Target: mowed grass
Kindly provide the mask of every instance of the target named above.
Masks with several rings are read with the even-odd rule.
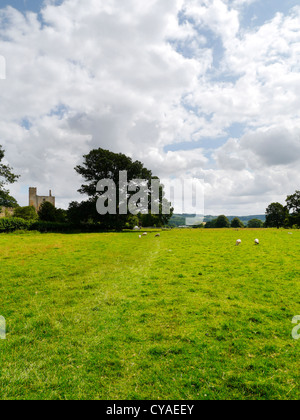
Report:
[[[292,339],[293,317],[300,314],[299,260],[300,232],[295,230],[291,236],[284,230],[174,230],[162,232],[160,238],[155,238],[153,231],[140,240],[137,233],[84,234],[80,235],[26,234],[0,235],[0,282],[1,286],[0,313],[7,320],[7,340],[0,340],[0,399],[273,399],[299,399],[299,359],[300,341]],[[240,238],[243,242],[240,247],[235,247],[235,241]],[[260,246],[254,246],[254,238],[260,238]]]

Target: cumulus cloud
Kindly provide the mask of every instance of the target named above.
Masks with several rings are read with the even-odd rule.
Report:
[[[6,58],[7,78],[0,81],[0,143],[6,148],[8,160],[22,176],[21,181],[11,189],[23,205],[27,203],[27,186],[37,186],[43,193],[51,187],[57,196],[59,205],[65,207],[71,199],[76,199],[80,181],[73,168],[91,148],[104,147],[116,152],[122,152],[142,161],[160,177],[195,176],[206,179],[207,212],[224,212],[236,209],[245,214],[258,209],[262,212],[268,198],[286,195],[289,180],[293,175],[293,186],[300,182],[296,169],[299,158],[299,88],[300,6],[275,15],[272,19],[256,29],[246,29],[241,24],[240,12],[252,0],[151,0],[145,3],[135,0],[85,0],[65,0],[60,3],[48,0],[39,15],[28,12],[24,14],[11,7],[0,9],[0,54]],[[241,136],[232,135],[231,128],[236,122],[244,127]],[[177,151],[165,152],[165,146],[177,145]],[[217,148],[214,141],[224,138],[224,145]],[[186,150],[185,144],[195,144],[194,150]],[[211,145],[204,147],[201,143],[209,139]]]
[[[223,169],[241,170],[247,168],[254,170],[259,168],[263,168],[277,166],[288,166],[297,162],[300,160],[300,130],[290,131],[282,127],[278,127],[265,131],[259,130],[245,134],[240,140],[236,139],[229,139],[228,142],[216,151],[215,156],[219,166]]]

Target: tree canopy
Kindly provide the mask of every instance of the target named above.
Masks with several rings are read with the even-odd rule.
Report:
[[[238,217],[236,217],[232,220],[231,225],[231,227],[234,228],[244,228],[244,224],[243,223]]]
[[[300,214],[300,191],[297,190],[294,195],[289,195],[286,200],[288,210],[292,212],[294,214]]]
[[[5,187],[5,185],[15,183],[19,177],[19,176],[14,174],[12,168],[8,165],[4,165],[6,164],[2,163],[3,160],[5,155],[5,151],[3,149],[1,145],[0,146],[0,206],[9,207],[16,207],[18,206],[17,202],[14,198],[10,196],[9,192]]]
[[[249,228],[262,228],[264,225],[263,221],[259,219],[252,219],[248,221],[247,226]]]
[[[277,202],[273,203],[271,203],[266,210],[266,226],[269,227],[275,227],[279,229],[279,228],[284,226],[285,220],[287,216],[287,209],[281,204]]]
[[[66,222],[67,214],[68,213],[64,210],[55,208],[52,203],[48,202],[44,202],[40,207],[39,211],[38,212],[38,216],[41,221],[47,222],[51,222],[62,223]]]
[[[270,204],[266,210],[266,227],[276,227],[278,228],[283,227],[287,228],[292,227],[300,228],[300,191],[298,190],[293,194],[287,196],[286,201],[286,206],[285,206],[278,202]]]
[[[17,207],[14,211],[14,217],[21,218],[25,220],[37,220],[38,218],[38,216],[34,206],[27,206],[23,207]]]
[[[219,216],[216,220],[216,222],[215,227],[218,228],[228,228],[230,227],[230,223],[228,218],[224,215]]]
[[[300,227],[300,192],[298,189],[293,195],[289,195],[286,200],[287,206],[287,208],[290,214],[289,215],[289,225],[291,226],[295,225],[299,227]]]
[[[73,202],[70,206],[68,212],[68,217],[70,221],[85,222],[89,220],[101,223],[104,228],[120,230],[132,224],[132,214],[125,214],[121,209],[127,209],[132,197],[139,191],[127,191],[128,183],[138,179],[145,180],[145,188],[148,194],[148,201],[146,204],[147,210],[147,218],[144,213],[139,213],[139,206],[135,207],[136,212],[134,215],[138,217],[140,224],[145,223],[152,225],[161,226],[167,224],[172,215],[173,210],[172,208],[170,214],[163,214],[162,208],[162,204],[166,202],[164,194],[163,186],[160,186],[159,193],[160,197],[159,210],[158,214],[151,214],[150,210],[151,204],[152,184],[153,180],[159,180],[139,161],[134,161],[129,157],[121,153],[117,154],[107,150],[99,148],[91,151],[90,153],[84,156],[83,164],[76,167],[75,169],[78,174],[82,176],[85,182],[78,191],[88,196],[89,200],[81,203]],[[116,210],[115,214],[107,212],[107,214],[98,214],[96,210],[96,205],[97,201],[102,195],[97,189],[98,183],[103,180],[111,180],[115,186]],[[127,182],[125,187],[120,183],[120,172],[127,172]]]

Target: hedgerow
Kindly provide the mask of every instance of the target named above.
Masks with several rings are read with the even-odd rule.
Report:
[[[0,220],[0,233],[6,233],[13,232],[17,230],[26,230],[30,229],[32,223],[23,219],[19,218],[3,218],[1,219]]]

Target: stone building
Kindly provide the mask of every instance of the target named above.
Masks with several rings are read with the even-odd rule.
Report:
[[[15,210],[14,208],[10,208],[2,207],[0,205],[0,218],[4,218],[13,216],[14,210]]]
[[[45,202],[50,202],[54,207],[55,205],[55,197],[52,196],[51,190],[50,189],[49,196],[38,196],[37,193],[37,188],[31,188],[33,187],[29,188],[29,206],[34,206],[37,211],[38,211],[41,205]]]

